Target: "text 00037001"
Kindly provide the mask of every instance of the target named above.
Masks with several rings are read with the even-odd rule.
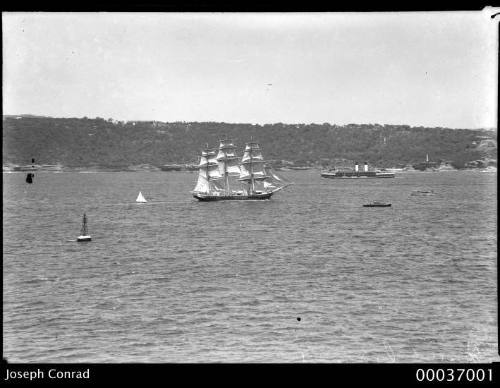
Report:
[[[455,368],[439,369],[434,369],[430,368],[424,369],[419,368],[416,372],[416,378],[418,382],[427,381],[467,381],[471,382],[474,381],[478,382],[485,381],[492,381],[492,369],[489,368],[485,370],[480,368],[476,369]]]

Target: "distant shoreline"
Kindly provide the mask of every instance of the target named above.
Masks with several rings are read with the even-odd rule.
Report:
[[[38,172],[63,173],[91,173],[114,172],[185,172],[196,173],[197,169],[183,167],[168,169],[162,169],[158,167],[150,166],[146,166],[140,167],[136,166],[122,167],[100,167],[95,166],[89,167],[78,167],[62,166],[45,168],[42,166],[35,166],[35,169],[30,169],[22,170],[22,166],[12,165],[3,165],[3,173],[25,173],[29,171]],[[453,168],[444,168],[428,169],[423,171],[410,168],[403,169],[393,168],[379,169],[385,171],[392,172],[396,174],[409,173],[429,173],[459,171],[497,172],[497,167],[490,166],[488,167],[475,167],[459,169]],[[325,169],[315,166],[302,166],[300,167],[291,167],[275,168],[276,170],[289,172],[296,171],[302,171],[309,170],[324,171]]]

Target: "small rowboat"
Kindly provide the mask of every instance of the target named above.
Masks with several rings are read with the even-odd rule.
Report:
[[[386,203],[375,201],[368,204],[363,204],[363,207],[391,207],[391,205],[390,203]]]

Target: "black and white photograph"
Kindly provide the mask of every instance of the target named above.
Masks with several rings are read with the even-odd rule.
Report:
[[[498,363],[497,234],[497,185],[498,7],[474,11],[350,12],[2,12],[3,89],[3,359],[9,363],[77,364],[176,363],[328,364],[375,363]],[[1,380],[20,380],[20,375],[7,372]]]

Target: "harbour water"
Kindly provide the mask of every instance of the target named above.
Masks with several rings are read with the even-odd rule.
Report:
[[[295,184],[276,194],[270,201],[236,201],[199,203],[190,196],[198,175],[185,172],[37,173],[32,185],[25,184],[25,173],[3,173],[3,356],[12,362],[441,362],[497,362],[497,228],[496,173],[457,171],[438,173],[400,173],[393,179],[323,180],[315,170],[282,172]],[[91,243],[76,243],[84,211],[87,217]],[[376,200],[393,203],[391,208],[363,208],[362,204]],[[422,196],[411,195],[414,190],[432,190],[434,195]],[[134,203],[140,190],[149,203]]]

